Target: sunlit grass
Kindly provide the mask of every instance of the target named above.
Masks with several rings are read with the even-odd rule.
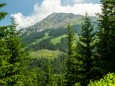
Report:
[[[58,50],[54,51],[52,50],[42,49],[44,50],[32,51],[30,54],[31,58],[46,58],[51,59],[56,58],[62,54],[64,54]]]

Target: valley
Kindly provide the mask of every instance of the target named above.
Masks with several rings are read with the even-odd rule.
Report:
[[[83,21],[82,20],[84,16],[80,15],[76,15],[71,13],[54,13],[50,15],[46,18],[32,26],[25,28],[20,30],[21,34],[22,38],[23,36],[23,41],[28,44],[27,48],[31,48],[34,51],[42,50],[43,49],[54,50],[58,50],[64,52],[62,51],[67,51],[67,36],[68,32],[67,31],[67,26],[69,22],[70,24],[71,25],[73,30],[76,35],[77,36],[79,36],[76,34],[80,33],[81,29],[81,25]],[[98,23],[97,21],[97,18],[95,17],[91,17],[92,21],[92,25],[93,23],[96,29]],[[77,41],[78,37],[76,37],[76,39]]]

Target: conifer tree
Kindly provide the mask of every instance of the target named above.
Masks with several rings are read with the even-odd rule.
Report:
[[[4,19],[5,17],[8,13],[6,12],[2,12],[4,11],[0,12],[0,20]],[[4,3],[0,3],[0,8],[4,7],[6,4]]]
[[[7,31],[6,33],[8,26],[0,26],[0,86],[2,86],[3,81],[2,80],[3,77],[1,76],[4,76],[5,73],[2,72],[4,65],[5,64],[7,64],[3,61],[6,59],[7,55],[6,56],[7,48],[6,50],[5,39],[6,35]],[[0,21],[5,18],[5,17],[7,14],[7,12],[0,11]],[[0,3],[0,9],[6,5],[5,3]],[[4,72],[6,72],[5,70]]]
[[[66,80],[65,85],[68,86],[74,86],[74,85],[76,81],[76,65],[75,52],[74,40],[74,36],[75,36],[72,30],[72,28],[69,23],[67,29],[68,27],[68,58],[66,64],[67,68],[67,72],[65,76]]]
[[[43,67],[40,71],[40,74],[38,74],[38,82],[40,86],[55,86],[56,84],[56,83],[53,77],[54,75],[52,65],[52,60],[50,59],[43,59],[43,58],[41,59],[45,61],[43,62],[45,62]]]
[[[45,74],[46,78],[45,83],[46,81],[46,86],[53,86],[53,70],[51,62],[50,58],[49,60],[48,58],[45,66],[46,66]]]
[[[3,49],[3,39],[5,35],[4,32],[7,29],[7,26],[0,26],[0,57],[2,52],[3,53],[2,50]],[[5,18],[6,15],[7,15],[7,12],[0,11],[0,21]],[[5,3],[0,3],[0,9],[6,5]],[[2,62],[0,62],[1,64]],[[1,59],[1,58],[0,58]],[[1,61],[1,60],[0,61]]]
[[[99,66],[101,70],[102,75],[107,74],[109,72],[115,72],[115,0],[101,0],[102,6],[102,12],[103,13],[99,14],[100,20],[99,29],[100,27],[99,34],[99,42],[97,48],[97,49],[99,56],[100,60],[100,64]]]
[[[1,79],[0,78],[1,85],[9,86],[20,85],[24,83],[21,83],[20,78],[21,78],[21,74],[20,74],[25,67],[25,64],[28,57],[28,55],[27,51],[24,50],[24,47],[22,42],[20,38],[17,30],[16,29],[16,25],[14,21],[14,19],[12,19],[12,25],[9,26],[8,30],[8,34],[6,38],[5,37],[5,42],[7,51],[8,52],[4,53],[7,57],[3,57],[6,59],[4,61],[5,63],[3,67],[1,67],[1,72],[0,70],[1,77],[0,75]]]
[[[77,48],[77,53],[76,58],[78,62],[79,63],[75,66],[78,66],[77,72],[75,73],[79,74],[75,77],[77,77],[77,81],[78,83],[80,82],[82,86],[87,86],[87,83],[89,83],[89,80],[93,78],[94,75],[92,74],[94,66],[93,68],[93,58],[94,60],[93,54],[95,46],[93,45],[95,45],[94,40],[95,40],[95,36],[93,35],[95,35],[93,26],[91,22],[91,20],[88,15],[87,12],[84,18],[83,17],[82,29],[80,34],[79,35],[79,41],[76,48]]]

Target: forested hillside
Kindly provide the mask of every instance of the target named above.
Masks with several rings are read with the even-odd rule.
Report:
[[[66,51],[67,49],[67,24],[70,23],[71,23],[71,25],[73,29],[73,30],[76,34],[76,36],[78,36],[78,32],[79,34],[81,30],[82,18],[85,17],[81,15],[77,15],[70,13],[54,13],[50,15],[46,18],[32,26],[19,30],[21,31],[22,38],[23,36],[23,41],[27,43],[28,43],[28,47],[33,49],[34,50],[39,50],[43,49],[56,50]],[[94,30],[95,32],[98,24],[98,20],[97,22],[98,18],[96,17],[91,17],[91,23],[94,24],[95,29]],[[77,38],[76,41],[78,38],[78,37],[75,38]]]
[[[101,4],[102,4],[101,8],[102,12],[95,17],[89,16],[87,12],[84,16],[82,15],[77,15],[70,13],[54,13],[48,16],[44,19],[32,26],[24,28],[17,30],[17,25],[14,16],[11,17],[11,25],[4,26],[0,26],[0,86],[115,86],[115,0],[101,0]],[[4,3],[0,3],[0,21],[2,21],[8,13],[4,11],[3,7],[8,6]]]

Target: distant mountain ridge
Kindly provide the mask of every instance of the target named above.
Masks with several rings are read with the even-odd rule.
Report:
[[[35,32],[37,32],[35,31],[40,32],[46,29],[54,29],[58,28],[65,27],[67,26],[68,22],[72,24],[73,25],[77,24],[81,24],[82,22],[83,15],[82,17],[82,15],[78,15],[71,13],[52,13],[52,14],[48,16],[44,19],[34,25],[32,25],[32,26],[21,29],[21,31],[25,32],[31,30],[32,32],[30,33]],[[97,18],[95,17],[91,17],[95,20]]]
[[[78,33],[79,32],[81,28],[81,24],[84,16],[80,15],[76,15],[71,13],[52,13],[51,15],[32,26],[25,28],[21,29],[20,32],[21,30],[21,34],[23,37],[23,41],[29,43],[28,47],[29,46],[30,48],[39,49],[37,48],[41,47],[40,49],[44,48],[49,49],[49,48],[52,49],[58,49],[59,46],[61,49],[61,45],[65,48],[67,47],[61,43],[64,42],[64,44],[67,36],[66,33],[67,35],[67,29],[66,29],[69,22],[73,27],[73,29],[75,33]],[[95,17],[91,17],[92,23],[94,23],[96,26],[97,18]],[[51,47],[46,47],[49,46]]]

